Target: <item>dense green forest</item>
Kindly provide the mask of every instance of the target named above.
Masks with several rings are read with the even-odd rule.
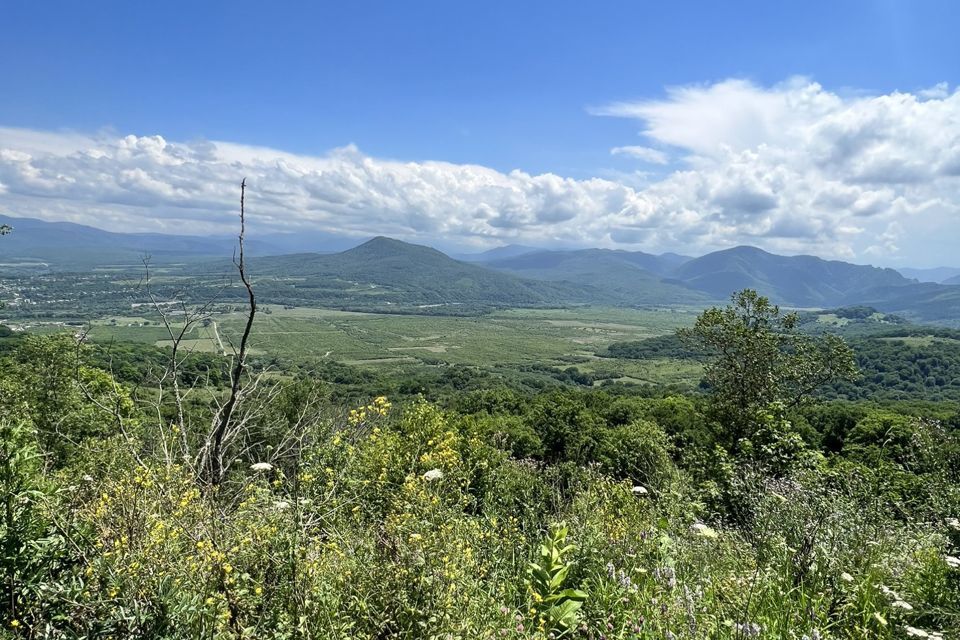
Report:
[[[410,375],[325,361],[308,364],[272,355],[229,356],[119,341],[91,342],[82,334],[35,335],[6,331],[0,338],[0,466],[4,633],[17,637],[282,638],[951,638],[960,626],[960,420],[953,397],[957,366],[953,332],[911,337],[912,328],[883,318],[884,335],[843,339],[831,332],[804,331],[810,319],[782,312],[759,295],[744,290],[727,307],[709,309],[678,334],[608,347],[623,358],[695,358],[704,382],[691,388],[596,382],[574,367],[527,367],[508,376],[477,366],[444,366]],[[874,313],[848,311],[846,320],[878,319]]]
[[[960,397],[960,331],[913,325],[896,316],[886,316],[869,307],[852,307],[798,315],[798,328],[809,334],[818,335],[834,332],[845,336],[854,353],[859,375],[855,380],[835,381],[819,390],[823,398],[857,400],[912,400],[957,401]],[[614,342],[597,354],[606,357],[632,359],[671,358],[703,363],[711,357],[709,350],[699,349],[676,333],[634,341]],[[827,324],[817,320],[825,317],[842,320],[842,324]]]

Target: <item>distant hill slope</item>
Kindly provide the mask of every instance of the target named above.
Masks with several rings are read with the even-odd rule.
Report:
[[[727,297],[732,292],[751,287],[781,304],[815,307],[845,305],[866,291],[879,288],[910,285],[910,281],[894,270],[821,259],[813,256],[779,256],[748,245],[719,251],[688,261],[674,270],[673,276],[691,287],[718,297]]]
[[[544,271],[563,270],[576,271],[584,266],[595,265],[604,265],[615,266],[630,265],[647,271],[653,274],[663,275],[668,273],[690,258],[673,254],[655,255],[637,251],[602,249],[584,249],[580,250],[554,251],[539,251],[488,262],[490,267],[518,271]]]
[[[851,294],[849,304],[859,304],[872,306],[886,313],[894,313],[915,321],[960,328],[960,286],[944,284],[913,282],[905,285],[882,287]]]
[[[751,247],[739,247],[691,259],[684,256],[601,249],[546,251],[512,244],[483,253],[483,262],[460,262],[432,248],[380,237],[340,253],[320,253],[352,245],[352,239],[317,230],[294,234],[251,235],[248,245],[252,273],[258,278],[261,292],[276,302],[361,308],[436,307],[544,306],[574,304],[684,306],[706,306],[726,300],[736,289],[753,288],[783,305],[803,307],[829,307],[867,305],[917,321],[960,327],[960,276],[944,278],[944,284],[911,280],[896,271],[805,256],[783,257]],[[203,276],[203,294],[217,295],[222,279],[236,274],[229,264],[236,238],[112,232],[84,225],[0,216],[0,223],[14,226],[14,232],[0,240],[0,274],[7,276],[59,270],[84,271],[110,265],[129,265],[138,270],[144,255],[150,255],[156,264],[183,264],[176,269],[186,275]],[[930,278],[948,275],[943,268],[923,275]],[[312,253],[281,254],[308,247]]]
[[[695,305],[707,304],[716,298],[675,283],[665,282],[659,273],[666,272],[682,257],[671,254],[666,258],[645,253],[600,249],[587,249],[572,251],[543,251],[486,263],[489,267],[524,277],[544,280],[570,282],[589,286],[601,291],[622,304],[637,304],[668,305],[672,304]]]
[[[89,226],[65,222],[49,222],[37,219],[0,216],[0,224],[10,225],[15,230],[0,243],[0,262],[7,263],[37,262],[46,264],[51,268],[72,268],[103,265],[113,263],[138,264],[147,253],[157,259],[178,259],[190,256],[230,255],[234,242],[232,238],[185,236],[145,233],[115,233]]]
[[[908,279],[915,279],[921,282],[946,283],[947,280],[956,277],[960,277],[960,268],[950,267],[942,267],[922,269],[905,267],[896,269]]]
[[[542,249],[523,245],[511,244],[494,248],[483,252],[470,254],[464,254],[453,257],[466,262],[487,262],[514,257],[521,255],[542,251]]]
[[[353,300],[351,304],[390,305],[471,305],[522,306],[579,303],[601,301],[610,302],[597,292],[583,285],[528,280],[453,259],[432,248],[383,237],[377,237],[355,248],[336,254],[299,254],[251,259],[250,268],[257,278],[269,277],[277,286],[286,288],[293,296],[318,301],[334,301]]]
[[[0,224],[10,225],[15,230],[0,243],[0,263],[26,265],[30,263],[49,270],[74,270],[114,264],[139,265],[145,255],[150,255],[154,262],[176,262],[232,256],[237,239],[234,235],[214,236],[201,236],[152,233],[116,233],[90,226],[66,222],[48,222],[43,220],[0,215]],[[301,252],[308,249],[315,251],[329,251],[342,250],[356,245],[357,240],[318,231],[296,233],[249,234],[247,246],[250,255],[274,255]]]

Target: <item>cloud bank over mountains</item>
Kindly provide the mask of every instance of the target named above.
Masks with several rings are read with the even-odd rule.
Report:
[[[807,79],[799,78],[766,88],[740,79],[669,89],[663,99],[615,103],[590,110],[595,115],[635,119],[640,133],[639,145],[628,140],[610,152],[641,170],[655,169],[643,187],[602,178],[580,179],[441,162],[409,162],[369,157],[351,145],[314,157],[226,142],[171,142],[158,135],[82,134],[0,128],[0,213],[78,222],[116,230],[186,233],[231,232],[236,219],[238,180],[246,175],[250,188],[250,216],[258,231],[322,230],[364,237],[381,233],[407,240],[485,247],[504,243],[586,245],[697,253],[738,244],[752,244],[775,251],[884,262],[915,258],[924,232],[932,236],[925,260],[941,249],[943,261],[951,258],[945,237],[960,237],[960,94],[942,84],[921,92],[874,95],[834,93]]]

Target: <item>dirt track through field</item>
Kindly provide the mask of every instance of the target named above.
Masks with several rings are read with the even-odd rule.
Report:
[[[220,336],[218,329],[217,323],[214,321],[211,323],[213,334],[219,347],[221,353],[225,353],[225,349]]]

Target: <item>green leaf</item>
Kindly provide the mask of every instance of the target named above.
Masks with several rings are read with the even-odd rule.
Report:
[[[552,578],[549,582],[549,587],[551,591],[556,591],[561,587],[567,576],[572,565],[566,565],[554,574]]]
[[[572,588],[570,589],[566,589],[560,592],[561,597],[580,602],[584,601],[589,597],[587,593],[581,590]]]

